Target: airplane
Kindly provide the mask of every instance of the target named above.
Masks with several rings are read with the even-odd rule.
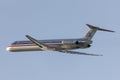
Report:
[[[75,51],[71,51],[71,50],[78,49],[83,49],[91,47],[92,41],[93,43],[92,39],[94,35],[96,32],[97,31],[103,31],[110,32],[114,32],[114,31],[106,29],[105,29],[98,27],[88,24],[86,24],[89,28],[90,29],[85,35],[83,38],[71,39],[59,39],[43,40],[38,40],[30,36],[31,35],[26,35],[26,38],[30,39],[29,40],[21,41],[16,41],[14,42],[5,49],[10,52],[15,52],[30,51],[56,51],[64,53],[73,54],[83,55],[98,56],[103,56],[100,54],[95,54],[80,52]]]

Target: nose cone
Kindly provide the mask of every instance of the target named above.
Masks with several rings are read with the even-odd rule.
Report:
[[[10,52],[12,50],[10,49],[12,48],[8,47],[5,49]]]
[[[6,48],[6,51],[11,52],[13,52],[13,48],[9,46]]]

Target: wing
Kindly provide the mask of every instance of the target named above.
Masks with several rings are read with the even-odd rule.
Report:
[[[72,51],[64,50],[66,51],[58,51],[61,52],[71,54],[72,54],[84,55],[97,56],[104,56],[102,55],[96,54],[92,54],[80,52]]]
[[[51,48],[48,46],[44,44],[39,41],[28,35],[26,35],[27,38],[35,44],[40,47],[41,50],[45,50],[52,49],[54,48]]]

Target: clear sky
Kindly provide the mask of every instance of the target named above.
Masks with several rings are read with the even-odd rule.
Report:
[[[0,69],[0,80],[120,80],[120,0],[0,0],[0,28],[1,26],[0,33]],[[93,39],[94,42],[91,48],[83,50],[80,49],[76,51],[85,52],[98,54],[102,54],[105,56],[101,57],[81,56],[77,55],[73,55],[65,54],[57,52],[31,52],[11,53],[6,51],[6,47],[11,43],[14,41],[19,40],[27,40],[24,35],[28,34],[36,38],[37,39],[47,39],[70,38],[78,38],[83,36],[84,34],[88,29],[85,24],[87,24],[87,23],[101,27],[106,29],[110,29],[116,31],[116,33],[97,32]]]

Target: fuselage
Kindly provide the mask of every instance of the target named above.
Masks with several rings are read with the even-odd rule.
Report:
[[[53,39],[49,40],[39,40],[40,42],[44,44],[53,48],[56,48],[58,50],[69,50],[73,49],[86,48],[90,47],[90,45],[92,42],[93,41],[89,41],[85,39]],[[30,41],[16,41],[14,42],[7,47],[7,51],[15,52],[24,51],[42,51],[39,46],[38,46],[32,42]]]

